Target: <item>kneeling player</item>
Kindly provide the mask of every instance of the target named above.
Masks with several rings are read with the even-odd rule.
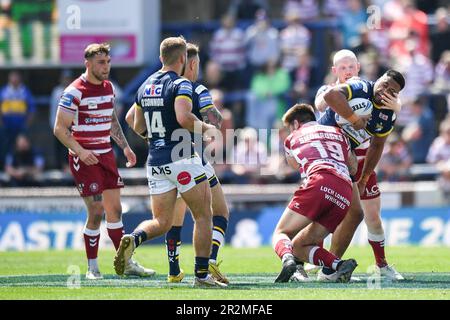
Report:
[[[275,282],[288,282],[291,277],[297,269],[297,261],[306,262],[331,268],[337,272],[339,281],[348,282],[357,264],[354,259],[342,260],[318,245],[329,233],[333,233],[336,228],[343,219],[349,207],[352,193],[352,184],[349,167],[352,174],[356,173],[357,164],[356,157],[350,152],[350,144],[340,129],[317,124],[312,106],[304,104],[297,104],[287,111],[282,120],[292,133],[285,139],[286,156],[290,165],[297,169],[301,166],[306,175],[306,179],[303,185],[295,192],[294,196],[282,216],[274,232],[273,245],[278,256],[282,259],[283,267]]]

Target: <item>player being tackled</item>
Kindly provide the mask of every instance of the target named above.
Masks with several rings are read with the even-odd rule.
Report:
[[[285,139],[285,150],[288,163],[296,170],[302,169],[306,174],[306,180],[295,193],[291,201],[285,210],[274,232],[273,244],[275,251],[282,261],[282,270],[274,282],[288,282],[303,261],[316,265],[329,267],[336,271],[339,282],[348,282],[357,264],[354,259],[342,260],[319,245],[328,234],[333,232],[343,219],[349,207],[352,193],[352,181],[350,175],[356,173],[357,167],[356,158],[350,149],[349,141],[339,128],[319,125],[316,120],[313,107],[306,104],[296,104],[286,112],[282,119],[284,124],[292,133]]]

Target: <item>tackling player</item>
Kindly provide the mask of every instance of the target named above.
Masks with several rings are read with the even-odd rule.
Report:
[[[123,226],[121,217],[122,211],[120,199],[120,190],[124,185],[118,172],[110,141],[111,137],[122,149],[128,161],[126,167],[133,167],[136,162],[136,156],[129,146],[121,128],[114,109],[114,100],[115,96],[114,87],[108,79],[111,67],[110,48],[108,44],[94,44],[87,45],[84,52],[86,71],[65,89],[60,100],[54,127],[54,134],[69,150],[69,165],[79,192],[87,207],[87,219],[84,231],[85,248],[88,260],[88,270],[85,278],[93,280],[102,278],[97,261],[100,233],[100,226],[104,211],[106,215],[106,224],[108,233],[117,251],[123,232]],[[130,258],[124,262],[124,274],[128,275],[149,276],[155,274],[153,270],[145,269]]]
[[[290,108],[283,117],[283,124],[290,129],[291,134],[285,140],[286,155],[288,163],[295,169],[302,169],[306,174],[306,180],[295,193],[277,225],[273,242],[276,253],[282,259],[283,267],[275,282],[288,282],[297,269],[297,261],[308,262],[315,265],[325,266],[336,271],[337,281],[348,282],[357,264],[354,259],[342,260],[325,249],[318,245],[329,233],[333,233],[338,225],[344,218],[349,207],[352,193],[352,180],[349,173],[356,174],[357,166],[356,157],[352,154],[349,141],[339,128],[321,125],[317,123],[312,106],[305,104],[298,104]]]
[[[175,204],[178,191],[191,210],[195,222],[193,242],[195,253],[195,286],[208,286],[225,287],[226,285],[215,280],[208,272],[209,262],[212,240],[212,223],[211,194],[205,171],[200,158],[195,154],[191,141],[186,144],[188,152],[184,152],[186,148],[180,153],[178,149],[184,143],[174,139],[174,132],[183,133],[187,130],[193,133],[195,128],[201,128],[201,133],[211,130],[216,130],[214,126],[201,121],[192,113],[192,85],[190,81],[179,76],[184,73],[187,57],[186,41],[182,37],[164,39],[160,46],[160,59],[163,65],[161,70],[153,74],[142,84],[137,93],[134,106],[135,112],[133,130],[141,136],[147,136],[149,140],[149,152],[147,164],[147,174],[151,199],[153,219],[142,222],[131,235],[123,235],[119,249],[114,260],[114,266],[117,274],[122,275],[124,270],[124,262],[132,256],[136,248],[145,241],[162,235],[168,232],[173,224]]]
[[[378,273],[392,280],[400,280],[404,279],[394,268],[387,263],[384,250],[384,233],[380,216],[381,208],[380,193],[378,187],[374,170],[382,154],[385,142],[389,134],[393,131],[396,118],[395,110],[399,110],[398,94],[404,87],[405,81],[402,75],[394,70],[389,70],[375,82],[353,79],[335,86],[324,93],[323,98],[326,104],[330,106],[323,117],[318,122],[322,124],[336,126],[335,112],[345,117],[352,111],[347,101],[358,97],[368,99],[374,104],[371,117],[364,130],[356,130],[350,125],[342,126],[345,133],[349,137],[356,154],[360,158],[358,172],[355,178],[357,182],[357,188],[354,188],[352,204],[346,217],[333,236],[330,251],[341,258],[349,245],[357,227],[364,218],[368,228],[368,239],[375,256]],[[336,281],[336,272],[324,267],[318,276],[318,280],[331,281]],[[362,210],[360,198],[364,209]]]

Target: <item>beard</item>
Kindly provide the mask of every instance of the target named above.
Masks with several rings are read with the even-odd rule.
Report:
[[[102,81],[107,80],[109,76],[109,71],[108,74],[104,75],[103,74],[99,72],[94,72],[93,70],[92,74],[98,81]]]

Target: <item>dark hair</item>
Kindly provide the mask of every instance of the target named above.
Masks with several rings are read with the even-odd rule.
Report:
[[[401,88],[399,89],[401,90],[404,88],[405,84],[405,80],[402,74],[396,70],[390,69],[384,74],[387,76],[391,78],[398,83]]]
[[[192,43],[187,43],[187,58],[190,59],[198,55],[200,51],[198,46]]]
[[[316,118],[313,107],[311,105],[303,103],[299,103],[301,104],[296,104],[292,107],[283,115],[282,120],[285,126],[292,124],[294,120],[296,120],[300,123],[303,124],[312,121],[316,121]]]

